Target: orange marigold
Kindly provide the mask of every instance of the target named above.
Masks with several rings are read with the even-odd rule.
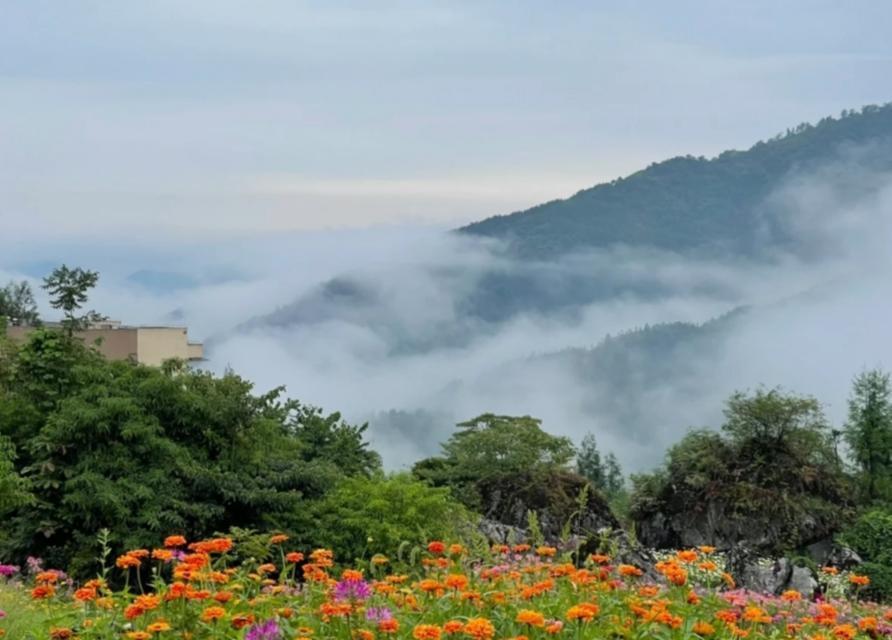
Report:
[[[180,535],[172,535],[165,538],[164,542],[164,546],[169,548],[173,548],[182,546],[186,546],[187,541],[185,537]]]
[[[489,640],[495,636],[495,627],[487,618],[470,618],[464,626],[464,634],[476,640]]]
[[[438,640],[441,636],[442,631],[440,627],[436,625],[425,624],[415,625],[412,635],[415,640]]]
[[[221,607],[216,606],[212,606],[204,609],[201,615],[201,619],[206,622],[210,622],[218,620],[224,617],[226,613],[225,609]]]
[[[431,541],[427,546],[428,551],[433,554],[438,555],[443,554],[447,546],[441,541]]]
[[[395,634],[399,629],[399,622],[395,618],[379,621],[377,627],[380,632],[386,634]]]
[[[515,621],[519,623],[535,627],[545,627],[545,616],[541,613],[537,611],[525,609],[518,612]]]
[[[694,624],[692,629],[695,634],[702,636],[707,636],[712,635],[715,631],[715,627],[707,622],[703,621],[699,621]]]

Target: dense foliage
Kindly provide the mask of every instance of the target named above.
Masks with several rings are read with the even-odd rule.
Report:
[[[760,545],[764,551],[777,553],[823,539],[835,532],[848,516],[852,502],[850,488],[825,419],[815,399],[784,394],[777,390],[760,390],[750,395],[738,393],[729,398],[722,431],[693,431],[669,451],[664,469],[635,477],[632,515],[643,539],[650,544],[667,547],[686,543],[690,536],[706,536],[706,541],[726,547],[746,539]]]
[[[849,417],[845,431],[846,440],[850,448],[858,473],[863,497],[867,500],[883,500],[892,501],[892,385],[888,374],[878,370],[871,370],[856,376],[849,404]]]
[[[861,144],[870,151],[862,160],[868,169],[881,173],[892,169],[892,104],[844,113],[839,119],[825,118],[814,126],[805,124],[766,142],[760,142],[745,151],[727,151],[712,159],[688,156],[669,159],[625,177],[578,192],[568,199],[549,202],[511,215],[493,217],[466,227],[460,231],[508,240],[519,254],[541,258],[556,257],[576,250],[613,245],[649,246],[676,251],[702,250],[751,254],[793,240],[788,231],[771,217],[770,194],[795,172],[805,172],[844,158],[846,152]]]
[[[340,418],[283,398],[281,389],[255,396],[251,384],[231,373],[219,378],[172,362],[162,369],[125,362],[109,362],[76,339],[55,331],[40,329],[19,349],[5,348],[0,373],[0,483],[26,490],[27,506],[9,505],[0,537],[2,557],[22,561],[26,555],[40,555],[53,563],[78,571],[93,561],[95,532],[108,527],[118,545],[135,546],[147,545],[160,532],[174,530],[197,537],[233,527],[298,526],[308,501],[321,499],[345,477],[372,475],[380,466],[379,458],[363,441],[365,427],[346,424]]]
[[[865,561],[861,568],[871,579],[869,594],[878,599],[887,601],[892,600],[892,511],[881,509],[874,509],[863,514],[839,536],[840,541],[858,553]]]
[[[542,429],[540,420],[527,416],[519,417],[485,414],[457,425],[458,430],[443,445],[443,456],[421,460],[412,468],[415,475],[438,486],[448,486],[462,502],[472,508],[480,508],[479,483],[494,477],[504,477],[521,473],[526,474],[544,472],[564,468],[573,458],[575,450],[570,439],[549,434]]]

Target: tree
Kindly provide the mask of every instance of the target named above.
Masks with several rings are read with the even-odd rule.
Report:
[[[622,469],[615,455],[610,451],[605,458],[604,469],[605,469],[603,489],[608,496],[615,496],[625,488],[625,481]]]
[[[594,434],[589,433],[582,439],[576,460],[577,472],[581,475],[586,478],[597,488],[602,489],[605,483],[605,470]]]
[[[815,399],[771,390],[732,394],[725,409],[726,420],[720,432],[706,430],[692,431],[669,450],[665,466],[652,474],[634,476],[631,513],[644,544],[661,547],[690,546],[704,540],[725,547],[744,541],[767,553],[789,551],[835,534],[851,515],[852,500],[850,482],[841,467],[821,407]]]
[[[511,416],[485,414],[457,425],[458,430],[443,445],[443,456],[418,461],[413,468],[414,475],[437,486],[449,486],[460,501],[471,508],[479,508],[479,485],[488,479],[515,474],[542,475],[547,472],[564,469],[573,458],[575,451],[569,438],[552,435],[541,429],[541,420],[528,416]]]
[[[508,473],[545,468],[564,467],[572,458],[575,452],[572,443],[567,437],[554,436],[541,429],[541,420],[527,416],[518,417],[489,414],[484,414],[471,420],[457,424],[458,430],[443,446],[445,457],[461,467],[465,473],[478,477],[500,473]]]
[[[623,490],[625,485],[624,476],[620,465],[614,453],[608,452],[602,459],[594,434],[587,434],[583,439],[576,457],[577,467],[577,472],[589,480],[593,486],[600,490],[609,497],[613,497]]]
[[[7,438],[11,446],[0,450],[0,494],[15,495],[9,488],[27,483],[31,504],[14,507],[4,516],[0,534],[0,557],[21,561],[29,554],[44,557],[52,566],[63,566],[82,576],[95,572],[95,535],[105,527],[111,531],[116,549],[145,547],[167,533],[181,533],[193,539],[234,527],[283,530],[309,540],[314,525],[305,515],[346,477],[373,475],[379,468],[378,457],[363,440],[365,430],[284,397],[281,388],[257,396],[249,382],[231,373],[220,377],[186,368],[154,368],[127,362],[113,362],[60,332],[38,329],[19,348],[9,351],[12,373],[7,375],[0,360],[0,446]]]
[[[11,326],[27,326],[39,324],[39,315],[31,286],[28,282],[23,280],[19,282],[11,281],[4,288],[0,289],[0,318],[5,317]]]
[[[892,400],[892,388],[889,374],[879,370],[870,370],[862,373],[855,378],[849,404],[849,414],[845,429],[845,438],[855,462],[861,473],[867,499],[876,499],[884,488],[888,491],[892,473]]]
[[[50,296],[50,303],[53,308],[62,310],[64,314],[63,325],[69,337],[76,331],[86,329],[91,323],[104,319],[101,315],[91,310],[82,315],[77,313],[88,300],[87,292],[97,284],[99,276],[98,272],[86,270],[79,267],[72,269],[63,264],[45,278],[43,288],[47,290]]]

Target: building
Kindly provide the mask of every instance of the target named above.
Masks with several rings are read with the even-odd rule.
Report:
[[[202,360],[204,356],[202,343],[188,341],[187,327],[137,326],[127,326],[115,321],[103,321],[94,324],[86,330],[75,332],[75,336],[83,340],[87,345],[95,345],[99,352],[111,360],[123,360],[132,359],[142,364],[158,366],[168,359],[177,358],[189,361]],[[34,328],[10,326],[6,331],[11,340],[23,341]],[[44,326],[59,326],[58,323],[48,323]]]

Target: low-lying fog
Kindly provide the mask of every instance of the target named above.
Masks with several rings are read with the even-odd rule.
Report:
[[[775,385],[820,398],[833,422],[843,422],[851,378],[863,368],[892,365],[892,251],[892,181],[848,165],[793,179],[765,205],[766,215],[776,216],[801,239],[797,247],[748,258],[700,258],[629,248],[600,251],[547,263],[512,260],[501,245],[456,235],[442,229],[392,228],[255,237],[192,243],[164,238],[101,244],[91,241],[59,243],[24,238],[0,255],[0,282],[25,276],[34,281],[62,261],[99,270],[103,276],[90,304],[108,316],[133,324],[172,323],[188,325],[191,337],[207,341],[207,368],[220,373],[230,367],[264,390],[284,383],[290,396],[370,424],[370,439],[392,469],[436,452],[455,422],[486,412],[535,415],[547,430],[579,438],[593,431],[604,449],[613,450],[628,471],[657,465],[667,447],[691,426],[719,426],[723,401],[733,390]],[[648,325],[677,322],[706,326],[670,326],[601,344],[608,337]]]

